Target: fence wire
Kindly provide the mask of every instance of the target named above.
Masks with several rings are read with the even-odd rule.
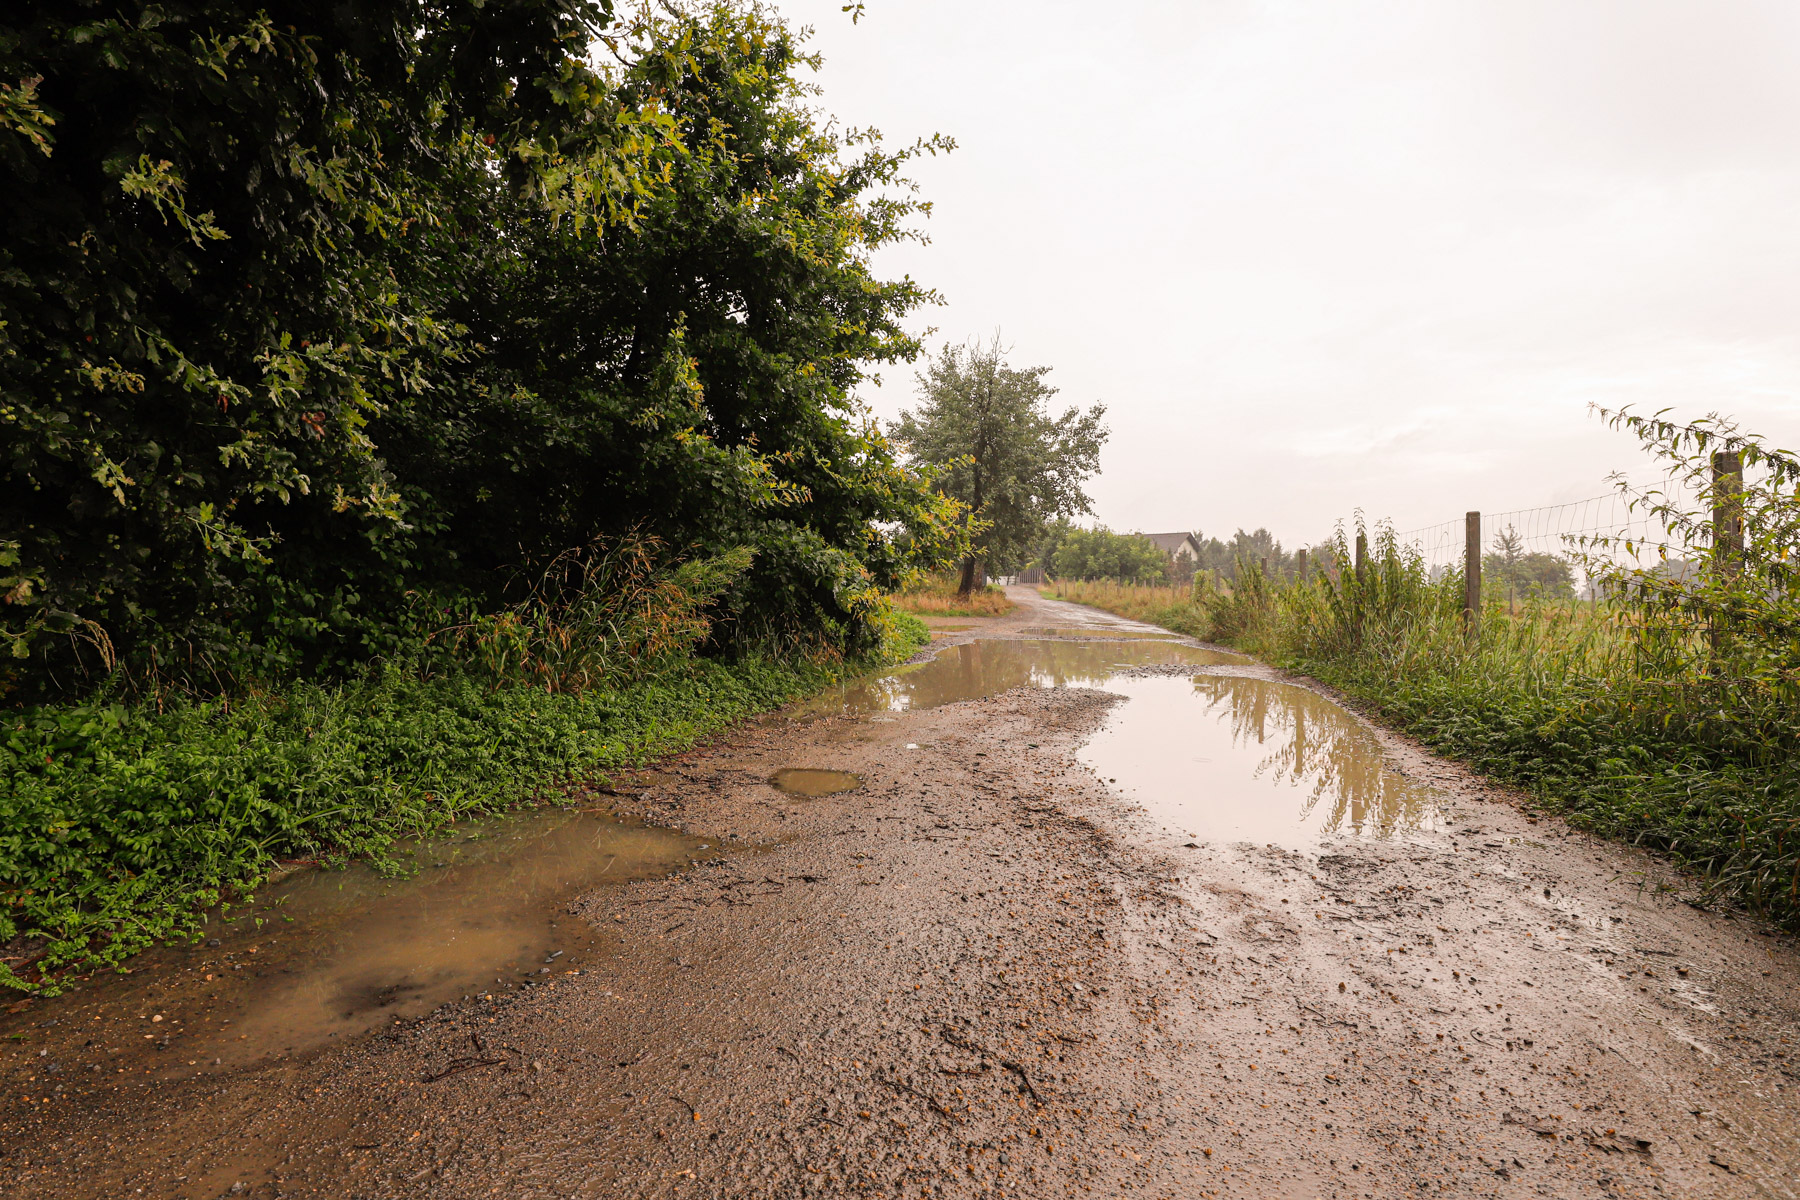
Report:
[[[1480,515],[1483,558],[1526,559],[1530,556],[1547,556],[1566,564],[1574,586],[1585,590],[1588,578],[1582,561],[1603,560],[1621,565],[1648,566],[1662,558],[1666,534],[1660,522],[1652,515],[1643,488],[1632,487],[1566,503]],[[1466,541],[1466,519],[1462,517],[1395,533],[1397,545],[1417,552],[1434,580],[1463,569]]]

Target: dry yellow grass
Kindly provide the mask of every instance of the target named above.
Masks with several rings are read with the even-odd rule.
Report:
[[[1005,615],[1015,607],[1000,588],[991,585],[966,596],[957,595],[956,581],[951,579],[933,579],[925,586],[894,595],[893,602],[899,610],[923,616],[994,617]]]
[[[1185,586],[1143,586],[1105,581],[1078,581],[1070,580],[1045,585],[1041,590],[1052,598],[1086,605],[1135,620],[1158,623],[1157,616],[1174,606],[1184,604],[1190,600],[1190,589]]]

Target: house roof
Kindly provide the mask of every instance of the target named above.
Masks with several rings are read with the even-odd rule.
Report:
[[[1194,541],[1192,533],[1187,532],[1174,532],[1170,533],[1152,533],[1141,535],[1148,539],[1166,554],[1173,554],[1185,543],[1193,542],[1196,553],[1199,549],[1198,543]]]

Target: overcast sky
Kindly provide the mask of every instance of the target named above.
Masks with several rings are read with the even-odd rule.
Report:
[[[1108,404],[1112,436],[1092,490],[1098,517],[1115,528],[1220,532],[1265,524],[1289,544],[1321,536],[1356,506],[1408,526],[1595,495],[1612,469],[1646,471],[1634,444],[1587,413],[1590,402],[1726,412],[1791,448],[1800,431],[1800,4],[1719,0],[1588,2],[1259,3],[1242,0],[1076,4],[1050,0],[872,0],[855,27],[835,0],[778,0],[790,22],[815,26],[824,106],[847,124],[877,126],[895,143],[942,131],[960,147],[914,172],[937,209],[926,225],[932,244],[885,251],[877,266],[941,289],[949,302],[918,320],[940,329],[932,344],[1002,332],[1016,364],[1050,364],[1063,402]],[[913,400],[912,372],[903,369],[863,396],[885,419]]]

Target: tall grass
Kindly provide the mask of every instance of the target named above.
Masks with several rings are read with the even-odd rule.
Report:
[[[965,617],[996,617],[1005,615],[1015,607],[999,586],[989,584],[966,595],[958,593],[958,580],[954,577],[934,577],[926,578],[892,597],[892,602],[900,611],[919,615]]]
[[[1041,590],[1054,598],[1097,607],[1133,619],[1173,628],[1171,621],[1183,623],[1191,620],[1191,592],[1187,587],[1141,585],[1105,580],[1068,580],[1046,584]],[[1196,628],[1181,628],[1180,632],[1199,635]]]
[[[496,681],[533,683],[547,691],[579,693],[606,682],[649,677],[691,653],[711,633],[710,606],[752,563],[751,551],[741,547],[717,556],[670,564],[660,541],[630,536],[618,541],[601,541],[558,555],[521,599],[500,611],[442,631],[429,639],[448,647],[454,662],[465,663]]]
[[[1581,826],[1661,851],[1702,875],[1709,896],[1800,927],[1800,593],[1792,576],[1799,465],[1715,425],[1675,426],[1625,420],[1679,471],[1692,468],[1705,486],[1689,487],[1687,510],[1659,496],[1671,542],[1662,551],[1697,566],[1683,578],[1656,566],[1639,568],[1592,546],[1587,564],[1609,598],[1599,606],[1551,601],[1487,605],[1471,631],[1464,617],[1461,573],[1434,582],[1420,559],[1377,529],[1366,567],[1298,582],[1269,579],[1253,562],[1242,562],[1234,589],[1215,588],[1203,576],[1185,599],[1170,603],[1165,589],[1132,589],[1132,596],[1073,586],[1058,594],[1245,650],[1321,679],[1370,704],[1386,721],[1495,778],[1525,786]],[[1745,544],[1720,555],[1703,543],[1711,512],[1706,457],[1722,443],[1764,466],[1740,496]],[[1354,562],[1349,538],[1339,529],[1336,562]]]

